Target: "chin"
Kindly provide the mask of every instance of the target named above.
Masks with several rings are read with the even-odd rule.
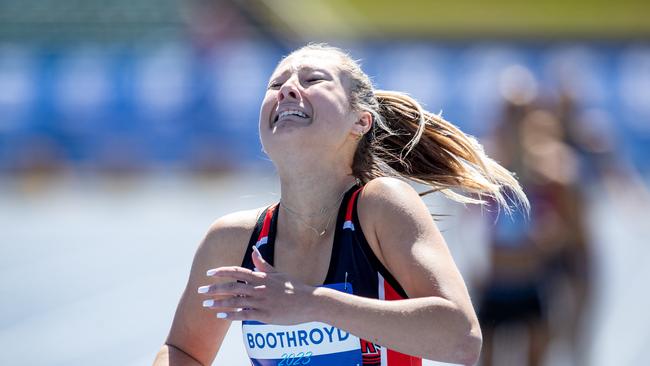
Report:
[[[311,135],[298,133],[297,128],[287,128],[286,130],[269,133],[262,141],[265,150],[270,158],[275,161],[282,161],[288,158],[292,160],[299,156],[303,156],[307,153],[311,154],[318,150],[322,150],[320,142]]]

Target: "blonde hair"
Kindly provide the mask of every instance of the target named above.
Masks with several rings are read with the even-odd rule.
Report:
[[[375,90],[370,79],[362,70],[359,64],[341,49],[324,44],[310,44],[293,52],[292,54],[304,51],[322,51],[334,53],[341,57],[341,67],[350,79],[349,103],[353,110],[366,111],[372,115],[373,121],[372,127],[360,141],[355,154],[352,167],[353,175],[364,183],[378,177],[392,176],[406,179],[427,185],[431,188],[420,195],[439,191],[455,201],[466,203],[486,203],[482,196],[490,197],[504,207],[507,212],[511,211],[510,203],[520,204],[528,211],[529,203],[524,192],[512,173],[487,156],[478,141],[438,115],[427,111],[413,98],[401,92]],[[475,196],[471,197],[454,191],[458,189]]]

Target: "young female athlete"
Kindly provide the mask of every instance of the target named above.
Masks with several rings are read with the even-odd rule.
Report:
[[[232,320],[242,320],[245,347],[253,365],[421,365],[422,358],[467,365],[476,363],[481,349],[481,332],[467,290],[445,243],[420,195],[399,177],[423,183],[461,202],[480,202],[481,195],[488,196],[508,208],[506,198],[517,198],[527,206],[525,195],[511,174],[485,155],[480,144],[437,115],[424,111],[416,101],[404,94],[375,90],[360,66],[341,50],[323,45],[307,45],[282,60],[272,75],[260,111],[259,128],[263,147],[277,168],[281,184],[281,202],[266,208],[230,214],[215,221],[197,250],[186,289],[182,296],[168,338],[156,358],[155,365],[211,365]],[[450,190],[456,188],[474,194],[473,198]]]

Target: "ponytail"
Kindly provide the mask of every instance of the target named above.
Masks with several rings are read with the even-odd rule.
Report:
[[[372,129],[360,143],[353,164],[353,174],[365,183],[374,178],[384,176],[396,176],[424,184],[432,188],[420,194],[421,195],[439,191],[454,200],[466,203],[486,203],[482,196],[489,196],[510,212],[510,203],[520,203],[528,210],[528,200],[513,174],[487,156],[478,141],[438,115],[428,112],[414,99],[404,93],[376,90],[374,94],[377,102],[373,115],[374,123]],[[473,194],[475,198],[453,191],[459,189],[467,193]]]

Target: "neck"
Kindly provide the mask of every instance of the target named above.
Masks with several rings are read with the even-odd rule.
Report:
[[[342,195],[355,184],[356,180],[351,174],[349,168],[344,170],[345,164],[334,164],[330,167],[323,166],[322,161],[319,166],[300,168],[295,166],[285,170],[279,168],[281,187],[281,203],[292,212],[282,208],[278,226],[281,236],[293,243],[300,244],[317,243],[328,237],[334,232],[336,224],[336,216],[342,200]],[[320,233],[325,229],[325,234],[321,236]]]

